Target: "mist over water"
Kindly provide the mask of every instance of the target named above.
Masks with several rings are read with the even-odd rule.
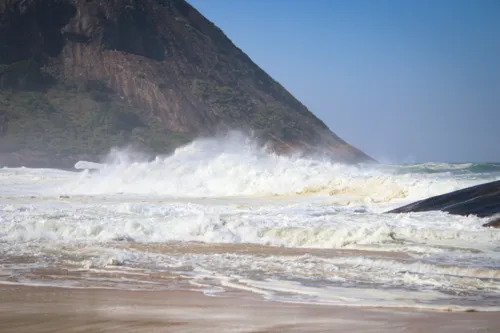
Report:
[[[94,169],[98,172],[84,171],[78,180],[62,188],[70,194],[136,194],[159,195],[179,197],[207,197],[323,194],[329,195],[340,194],[362,197],[368,200],[389,201],[393,199],[418,198],[453,190],[492,178],[496,175],[476,173],[473,169],[478,167],[471,163],[453,165],[438,163],[400,166],[396,165],[347,165],[325,158],[308,158],[281,156],[270,153],[264,148],[260,148],[246,137],[235,133],[222,139],[207,139],[199,140],[178,149],[171,155],[148,161],[145,156],[128,150],[123,151],[113,150],[106,160],[106,165],[82,161],[75,164],[76,169]]]
[[[432,163],[413,165],[346,165],[321,157],[310,158],[274,155],[242,135],[234,133],[224,138],[201,139],[179,148],[171,155],[152,158],[129,149],[113,149],[103,163],[81,161],[76,164],[77,172],[46,169],[0,169],[0,256],[0,280],[6,283],[63,285],[76,287],[93,286],[130,289],[153,289],[172,288],[172,280],[160,278],[165,275],[182,277],[189,286],[211,292],[238,289],[251,291],[274,300],[358,306],[405,306],[438,309],[459,309],[493,310],[499,307],[500,232],[481,227],[484,219],[451,215],[439,212],[404,214],[382,214],[387,210],[412,201],[500,178],[500,166],[496,164],[454,164]],[[119,274],[122,278],[111,278],[110,273]],[[60,270],[73,273],[65,276]]]

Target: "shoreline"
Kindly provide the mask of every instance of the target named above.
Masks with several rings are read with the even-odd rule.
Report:
[[[500,319],[497,312],[439,312],[419,310],[403,309],[347,307],[286,303],[262,299],[250,293],[237,291],[209,296],[197,291],[133,291],[102,289],[76,289],[61,287],[23,286],[0,285],[0,331],[5,333],[44,332],[213,332],[221,333],[230,332],[344,332],[348,331],[363,332],[429,332],[433,331],[446,332],[494,332],[500,325]]]

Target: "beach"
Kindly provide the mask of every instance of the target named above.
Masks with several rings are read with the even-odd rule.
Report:
[[[150,160],[141,160],[127,152],[113,158],[110,163],[78,162],[75,170],[28,168],[0,168],[0,300],[1,332],[125,332],[129,331],[158,332],[345,332],[495,332],[500,304],[500,230],[482,227],[486,219],[473,216],[459,216],[437,211],[416,213],[386,214],[389,210],[417,200],[470,186],[500,179],[500,165],[451,164],[435,163],[408,165],[347,165],[324,160],[272,155],[255,146],[209,139],[196,141],[176,150],[174,154]]]
[[[122,333],[133,332],[253,332],[396,332],[414,333],[419,332],[485,332],[497,332],[500,325],[499,312],[479,313],[456,313],[419,311],[408,309],[357,308],[283,303],[262,300],[249,293],[235,292],[220,296],[206,296],[199,292],[189,291],[169,291],[155,292],[94,289],[79,289],[13,286],[1,286],[0,291],[0,331],[5,333],[44,332],[118,332]]]

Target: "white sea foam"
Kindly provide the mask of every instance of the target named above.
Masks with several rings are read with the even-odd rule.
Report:
[[[372,166],[349,166],[322,159],[295,158],[275,155],[258,148],[244,137],[235,136],[223,139],[209,139],[199,140],[178,149],[171,155],[166,157],[158,157],[152,161],[145,161],[144,157],[137,157],[129,152],[114,151],[107,164],[98,164],[81,161],[75,166],[85,169],[96,169],[96,172],[83,171],[79,178],[61,188],[66,194],[100,195],[121,193],[125,194],[158,195],[176,197],[221,197],[234,196],[309,195],[318,194],[342,197],[346,200],[351,200],[369,203],[386,202],[414,199],[434,195],[480,183],[483,179],[449,177],[445,175],[421,174],[403,174],[400,169]]]
[[[482,229],[480,219],[473,217],[459,217],[441,213],[424,213],[408,215],[387,215],[351,212],[328,206],[321,206],[308,201],[285,205],[270,204],[256,207],[250,199],[247,206],[237,208],[231,204],[211,200],[202,204],[176,202],[144,203],[95,203],[91,205],[76,202],[63,204],[42,202],[38,205],[29,206],[8,204],[0,207],[3,227],[0,231],[0,240],[20,242],[35,241],[83,242],[124,240],[141,242],[198,241],[213,243],[250,243],[291,247],[377,249],[392,251],[409,251],[428,253],[442,252],[447,248],[462,249],[466,251],[487,251],[495,248],[500,240],[500,233],[493,229]]]
[[[324,159],[277,156],[260,149],[245,137],[233,136],[228,138],[199,140],[176,150],[172,155],[152,159],[129,150],[114,150],[103,163],[80,161],[76,166],[80,171],[74,172],[46,169],[0,169],[0,281],[17,277],[17,283],[38,283],[31,269],[56,266],[99,274],[96,270],[109,270],[112,265],[115,273],[129,269],[180,274],[209,289],[240,288],[251,290],[272,299],[291,301],[309,301],[328,304],[436,307],[459,306],[458,294],[472,301],[500,293],[498,286],[500,262],[500,231],[481,227],[483,220],[475,217],[454,216],[439,212],[403,214],[381,214],[386,210],[405,203],[498,178],[498,174],[466,173],[471,164],[365,165],[348,166]],[[227,253],[221,254],[151,252],[152,243],[161,247],[165,242],[192,242],[269,245],[285,248],[298,248],[376,250],[379,255],[286,256]],[[115,284],[124,288],[134,288],[128,274],[122,284],[112,278],[95,278],[86,282],[97,286]],[[406,252],[410,257],[395,259],[390,252]],[[133,250],[126,245],[140,243],[148,250]],[[484,306],[490,309],[499,304],[493,302]],[[70,286],[82,286],[71,279]],[[403,300],[410,295],[414,301]]]

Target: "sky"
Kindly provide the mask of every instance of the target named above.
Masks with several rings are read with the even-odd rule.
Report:
[[[221,0],[187,0],[217,26],[258,65],[281,84],[342,138],[380,161],[396,163],[431,162],[500,162],[500,0]]]

